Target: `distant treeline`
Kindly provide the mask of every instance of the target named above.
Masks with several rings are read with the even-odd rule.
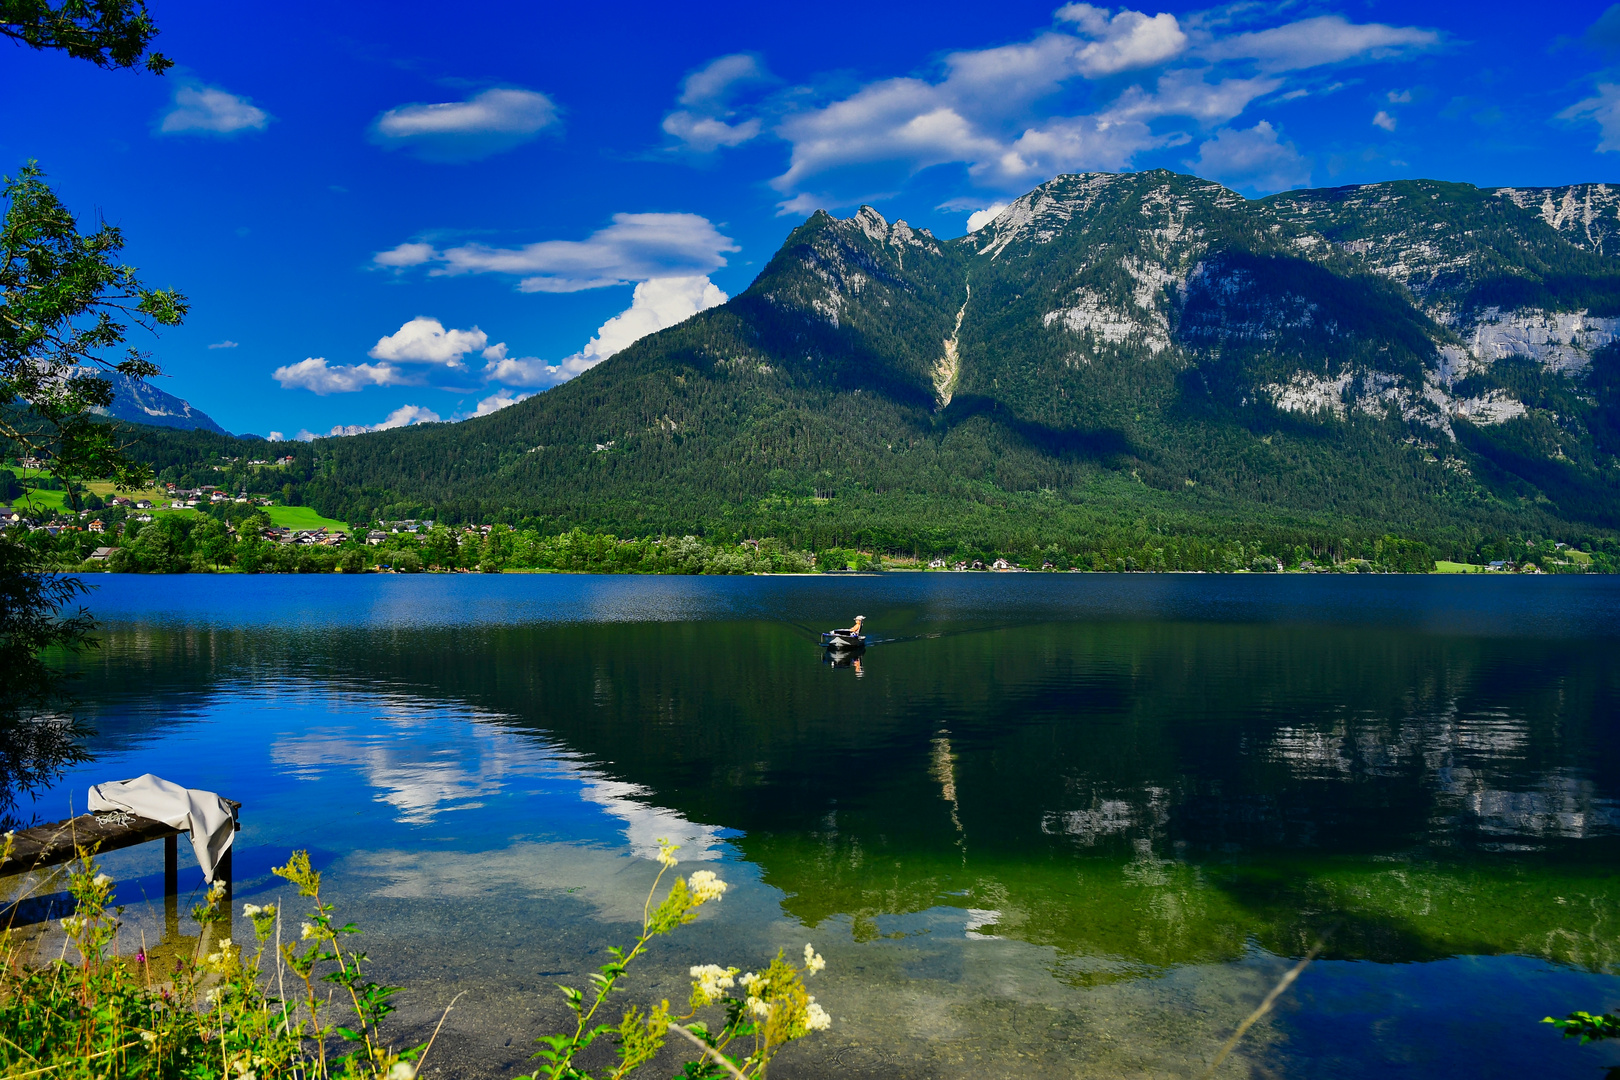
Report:
[[[121,510],[103,513],[105,532],[64,531],[53,537],[39,528],[22,537],[62,566],[150,573],[211,572],[353,573],[384,569],[402,572],[531,570],[603,573],[729,574],[878,569],[933,561],[899,553],[832,545],[809,550],[775,538],[726,541],[691,536],[626,538],[574,529],[559,534],[495,525],[486,531],[441,525],[419,532],[390,532],[379,544],[366,544],[363,524],[341,545],[285,543],[268,538],[269,518],[254,509],[230,505],[196,516],[162,515],[149,524],[132,521]],[[1360,541],[1345,540],[1315,545],[1210,538],[1158,537],[1110,545],[1094,543],[1069,549],[1053,545],[1020,549],[963,548],[932,556],[951,565],[992,565],[999,557],[1014,565],[1033,570],[1263,572],[1317,568],[1351,572],[1423,573],[1435,569],[1435,554],[1428,544],[1391,535]],[[1616,554],[1607,550],[1575,555],[1550,543],[1510,542],[1475,554],[1469,561],[1503,560],[1552,572],[1613,572]],[[95,562],[88,559],[99,546],[113,549]]]

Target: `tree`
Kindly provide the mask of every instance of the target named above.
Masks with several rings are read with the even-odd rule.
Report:
[[[39,51],[52,49],[66,52],[70,57],[87,60],[103,69],[129,69],[140,66],[157,75],[173,66],[173,61],[149,48],[158,31],[142,0],[65,0],[53,7],[47,0],[0,0],[0,35]]]
[[[189,309],[186,298],[174,290],[147,289],[137,278],[135,269],[115,262],[124,243],[121,231],[104,223],[88,236],[80,233],[75,219],[50,189],[38,164],[30,162],[16,178],[4,178],[0,193],[8,205],[0,225],[0,438],[12,441],[30,455],[49,460],[51,473],[67,486],[75,509],[80,504],[73,488],[85,478],[111,478],[121,487],[138,487],[150,481],[150,471],[130,457],[117,429],[91,411],[112,404],[113,389],[104,372],[144,379],[161,373],[147,354],[131,347],[116,361],[105,354],[125,344],[131,321],[153,332],[160,326],[178,326]]]

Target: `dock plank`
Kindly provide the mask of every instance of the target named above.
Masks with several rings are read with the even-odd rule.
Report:
[[[79,847],[96,853],[117,850],[156,840],[180,835],[181,831],[161,822],[123,811],[101,811],[14,832],[10,856],[0,861],[0,877],[20,874],[70,861],[76,857]],[[241,803],[226,799],[235,817],[239,813]]]

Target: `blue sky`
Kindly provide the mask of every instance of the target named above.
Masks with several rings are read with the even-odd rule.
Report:
[[[100,215],[126,230],[128,258],[151,284],[181,288],[194,302],[188,324],[150,344],[168,376],[157,383],[238,432],[320,435],[486,412],[575,376],[637,338],[743,290],[792,228],[819,206],[844,216],[863,202],[946,237],[960,236],[995,206],[1062,172],[1166,167],[1216,179],[1252,197],[1282,189],[1423,177],[1519,187],[1614,179],[1620,150],[1620,5],[1383,3],[1097,6],[1042,3],[592,5],[288,4],[247,6],[148,0],[175,68],[167,76],[100,71],[80,62],[0,43],[0,172],[36,158],[84,223]]]

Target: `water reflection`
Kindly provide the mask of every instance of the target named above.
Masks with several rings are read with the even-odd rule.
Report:
[[[813,926],[849,916],[857,938],[875,938],[881,917],[956,907],[964,935],[1009,937],[1052,946],[1073,957],[1113,957],[1130,971],[1237,957],[1252,939],[1280,953],[1299,952],[1328,922],[1342,923],[1329,955],[1392,959],[1516,951],[1602,968],[1614,962],[1615,934],[1590,912],[1619,898],[1607,870],[1620,824],[1614,779],[1616,679],[1599,642],[1451,638],[1408,632],[1181,624],[1055,624],[954,629],[887,643],[860,683],[822,663],[797,626],[755,621],[297,633],[148,626],[113,633],[91,672],[108,700],[132,675],[182,697],[225,680],[363,688],[406,696],[408,708],[380,696],[372,728],[282,736],[271,759],[294,776],[353,767],[405,823],[424,824],[502,792],[538,751],[583,780],[584,795],[622,819],[637,851],[680,826],[695,850],[714,851],[721,829],[785,896],[785,909]],[[422,735],[420,711],[436,700],[471,711],[479,738],[442,744]]]

